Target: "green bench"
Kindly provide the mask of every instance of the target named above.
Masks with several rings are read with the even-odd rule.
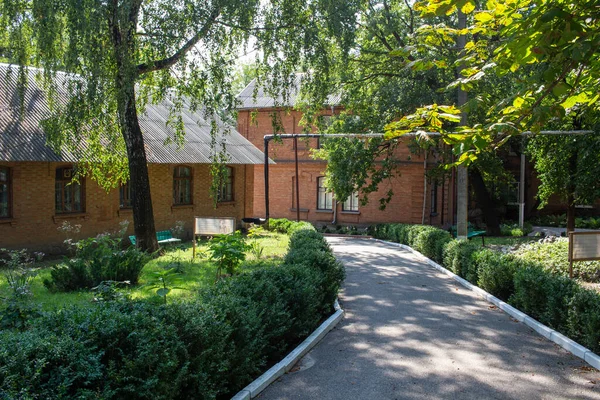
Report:
[[[170,230],[162,230],[164,231],[159,231],[156,233],[157,239],[159,244],[169,244],[181,242],[181,240],[176,238],[173,238],[172,233]],[[131,244],[135,246],[136,244],[136,236],[134,235],[129,236],[129,237]]]
[[[474,230],[472,226],[469,225],[468,228],[467,239],[470,239],[469,240],[474,237],[480,236],[482,240],[482,246],[485,246],[485,242],[484,240],[485,234],[488,232],[484,231],[480,231]],[[451,235],[456,238],[457,236],[457,228],[456,226],[452,226],[450,230]]]

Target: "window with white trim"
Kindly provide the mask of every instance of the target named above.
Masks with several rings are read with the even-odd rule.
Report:
[[[359,207],[358,196],[358,192],[353,192],[346,200],[342,205],[342,211],[346,211],[357,212]]]
[[[325,177],[318,177],[317,180],[317,210],[333,210],[333,196],[331,192],[329,192],[325,185]]]

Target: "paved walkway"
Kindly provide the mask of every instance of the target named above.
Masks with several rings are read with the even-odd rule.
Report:
[[[392,246],[365,239],[329,238],[337,257],[346,264],[347,278],[339,301],[346,312],[344,320],[319,343],[292,371],[270,386],[258,397],[262,400],[281,399],[342,399],[346,400],[377,399],[600,399],[600,373],[491,305],[446,276],[420,261],[411,253]]]

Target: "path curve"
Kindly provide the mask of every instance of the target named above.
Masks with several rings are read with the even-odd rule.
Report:
[[[347,277],[340,298],[341,307],[346,311],[344,320],[319,343],[293,370],[274,383],[259,396],[260,400],[289,399],[377,399],[600,399],[600,372],[510,317],[459,284],[416,258],[413,254],[394,246],[365,239],[328,238],[336,255],[346,265]]]

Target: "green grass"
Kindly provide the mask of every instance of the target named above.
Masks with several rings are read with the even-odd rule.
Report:
[[[143,267],[138,286],[122,289],[133,299],[159,299],[156,293],[157,287],[151,287],[150,283],[157,281],[157,275],[174,267],[180,272],[167,278],[168,287],[172,288],[177,287],[168,294],[168,300],[178,299],[184,300],[192,298],[199,288],[213,284],[216,279],[216,266],[208,260],[208,241],[201,241],[197,247],[197,259],[192,258],[192,242],[185,243],[179,246],[166,249],[166,254],[150,261]],[[93,292],[87,290],[67,293],[52,293],[43,284],[43,280],[50,278],[50,268],[61,262],[59,260],[37,263],[35,267],[36,275],[33,280],[31,286],[35,301],[41,305],[43,309],[48,310],[59,308],[72,304],[84,305],[91,304],[94,296]],[[266,232],[256,239],[247,239],[248,244],[255,240],[263,249],[262,257],[258,261],[251,251],[247,252],[246,262],[242,266],[242,271],[248,271],[263,265],[280,263],[287,250],[289,239],[287,235],[270,232]],[[8,283],[4,274],[0,273],[0,297],[6,297],[9,293]]]

